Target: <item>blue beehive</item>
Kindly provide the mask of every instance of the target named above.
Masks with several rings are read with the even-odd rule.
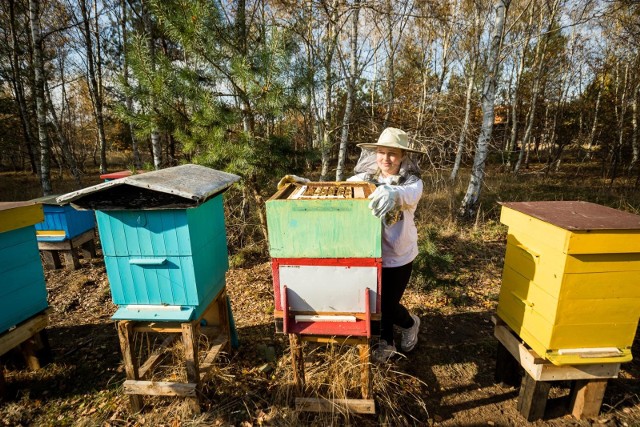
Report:
[[[41,205],[30,202],[1,202],[0,207],[0,273],[0,333],[42,311],[48,307],[46,286],[35,233],[34,224],[43,220],[43,213]]]
[[[106,267],[114,303],[120,306],[113,318],[117,320],[132,320],[187,321],[197,318],[224,287],[228,261],[222,193],[238,180],[238,176],[195,165],[183,165],[177,167],[121,178],[71,193],[57,199],[61,202],[70,202],[82,208],[95,209]]]
[[[76,210],[67,203],[58,203],[56,200],[56,195],[51,196],[46,196],[32,201],[43,205],[44,215],[44,221],[37,224],[35,224],[37,240],[43,242],[58,242],[66,240],[70,240],[95,227],[95,223],[93,211],[87,210]]]

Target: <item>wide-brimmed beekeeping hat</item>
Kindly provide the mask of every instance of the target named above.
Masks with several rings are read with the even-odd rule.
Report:
[[[380,135],[376,143],[361,143],[356,145],[361,148],[374,150],[381,147],[398,149],[409,152],[415,153],[426,154],[424,151],[409,148],[408,134],[399,128],[387,127]]]

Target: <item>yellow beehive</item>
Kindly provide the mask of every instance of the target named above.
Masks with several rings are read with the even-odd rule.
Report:
[[[637,328],[640,311],[640,216],[591,203],[558,201],[560,202],[515,202],[502,204],[501,221],[509,227],[503,275],[497,314],[536,352],[556,365],[571,364],[620,363],[632,360],[631,348]]]

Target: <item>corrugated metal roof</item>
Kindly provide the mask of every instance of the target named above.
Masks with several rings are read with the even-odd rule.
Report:
[[[57,198],[57,203],[66,203],[71,202],[75,207],[104,210],[125,209],[160,209],[196,206],[227,189],[241,178],[236,175],[193,164],[188,164],[126,177],[103,183],[66,194]]]

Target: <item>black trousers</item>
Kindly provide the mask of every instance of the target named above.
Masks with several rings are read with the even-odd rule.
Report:
[[[382,268],[381,287],[381,309],[382,313],[381,322],[381,339],[385,340],[389,344],[393,343],[393,326],[396,325],[402,328],[408,328],[412,326],[414,322],[408,311],[400,302],[409,281],[411,275],[413,261],[403,266],[395,267]]]

